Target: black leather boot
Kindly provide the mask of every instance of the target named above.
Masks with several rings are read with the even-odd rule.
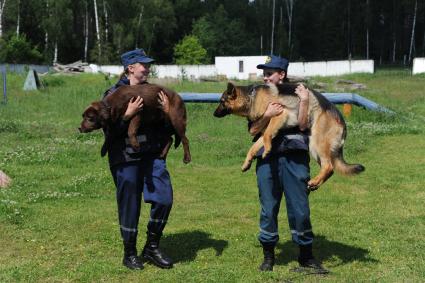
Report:
[[[124,242],[124,252],[123,265],[130,269],[134,269],[138,270],[143,269],[143,264],[141,260],[137,255],[136,242]]]
[[[301,245],[299,246],[300,252],[298,259],[299,264],[300,266],[296,268],[295,268],[291,271],[300,272],[306,272],[310,274],[328,274],[329,270],[325,269],[318,261],[314,259],[312,251],[312,244],[308,245]]]
[[[314,258],[313,256],[312,249],[312,244],[308,244],[310,245],[299,245],[299,254],[298,261],[300,264]]]
[[[263,251],[264,259],[262,263],[259,268],[261,272],[262,271],[273,271],[273,267],[275,263],[275,253],[274,249],[275,249],[274,245],[261,244],[263,245]]]
[[[168,269],[173,267],[173,263],[171,259],[160,250],[159,249],[159,243],[161,236],[161,234],[156,234],[148,231],[147,234],[147,241],[142,252],[142,257],[148,261],[161,268],[163,268]]]

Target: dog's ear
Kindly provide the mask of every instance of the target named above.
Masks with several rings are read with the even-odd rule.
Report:
[[[100,101],[95,101],[97,102],[93,102],[90,107],[91,107],[96,114],[100,119],[101,123],[104,124],[110,117],[110,112],[106,105]]]
[[[98,110],[92,103],[91,105],[87,107],[83,113],[83,118],[87,117],[91,114],[92,115],[98,115]]]
[[[232,82],[228,82],[227,89],[227,93],[230,99],[231,98],[235,98],[236,96],[236,87]]]
[[[99,116],[101,119],[103,125],[111,116],[110,109],[109,107],[108,107],[103,103],[99,102]]]

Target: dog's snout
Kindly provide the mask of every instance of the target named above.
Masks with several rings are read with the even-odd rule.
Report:
[[[216,117],[220,118],[225,116],[231,113],[230,112],[230,111],[224,107],[220,104],[215,111],[213,115]]]
[[[214,111],[213,115],[216,117],[221,117],[219,109],[218,108]]]

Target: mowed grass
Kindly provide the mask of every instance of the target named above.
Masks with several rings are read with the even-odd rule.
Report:
[[[63,76],[50,75],[42,78],[47,88],[40,91],[22,92],[25,76],[8,75],[8,104],[0,106],[0,168],[14,179],[11,188],[0,190],[0,282],[125,282],[347,282],[368,281],[391,282],[423,282],[425,278],[425,245],[421,237],[425,234],[424,186],[425,158],[425,98],[424,94],[425,76],[411,76],[407,71],[380,71],[373,75],[360,74],[342,77],[367,85],[367,89],[356,92],[395,111],[396,115],[390,116],[354,107],[352,115],[347,118],[348,136],[344,150],[346,161],[362,163],[367,169],[362,175],[350,178],[335,175],[317,191],[310,195],[312,222],[316,236],[314,250],[316,257],[333,272],[327,277],[293,274],[290,269],[296,266],[297,248],[291,241],[283,201],[279,221],[280,240],[277,250],[277,264],[273,273],[259,273],[257,269],[262,257],[261,248],[257,240],[259,211],[258,194],[254,170],[241,174],[240,166],[251,143],[245,119],[231,116],[220,119],[212,117],[216,104],[187,104],[189,119],[188,130],[193,162],[187,165],[182,164],[183,153],[181,148],[171,151],[168,160],[174,191],[174,204],[161,246],[176,262],[174,269],[164,271],[147,264],[143,271],[131,271],[121,266],[122,246],[118,227],[114,187],[106,159],[100,157],[102,133],[81,134],[77,131],[83,111],[91,101],[98,99],[106,88],[114,82],[95,75]],[[227,83],[183,83],[168,85],[177,91],[222,92]],[[139,250],[144,245],[149,206],[144,203],[139,228]],[[335,78],[314,78],[314,80],[328,83],[328,91],[343,91]],[[317,165],[312,162],[312,175],[318,171]]]

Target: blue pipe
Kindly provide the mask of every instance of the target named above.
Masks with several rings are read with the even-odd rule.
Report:
[[[394,112],[376,103],[357,94],[351,93],[322,93],[329,101],[335,104],[353,104],[367,109],[373,111],[384,112],[393,114]],[[183,92],[179,94],[185,102],[205,102],[203,103],[219,102],[222,94],[220,93],[191,93]]]

